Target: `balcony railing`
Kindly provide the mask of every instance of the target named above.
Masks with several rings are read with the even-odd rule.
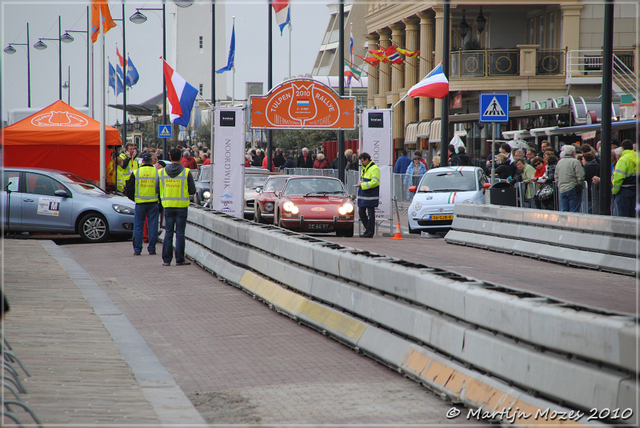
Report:
[[[600,84],[602,79],[603,57],[602,50],[573,50],[568,52],[566,60],[566,84]],[[613,82],[616,92],[635,94],[636,90],[636,85],[635,54],[633,50],[615,50],[613,53]]]
[[[565,51],[561,49],[539,49],[537,52],[537,64],[536,75],[558,75],[564,73],[564,59]]]
[[[535,51],[535,65],[531,62],[530,70],[522,70],[528,66],[520,64],[523,57],[522,49],[468,50],[451,52],[451,67],[450,76],[456,78],[463,78],[495,76],[546,75],[560,75],[565,73],[565,49],[532,49],[528,46],[529,52]]]

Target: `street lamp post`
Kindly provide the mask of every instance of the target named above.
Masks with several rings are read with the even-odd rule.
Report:
[[[163,38],[162,42],[163,50],[163,59],[166,60],[166,18],[165,5],[163,2],[162,8],[136,8],[136,12],[129,18],[132,23],[141,24],[147,21],[147,17],[139,11],[141,10],[154,11],[162,11],[162,16]],[[165,75],[164,74],[164,66],[163,68],[163,106],[162,115],[163,125],[167,124],[166,106],[167,96]],[[163,139],[163,156],[166,156],[166,139]]]
[[[16,51],[13,47],[14,45],[27,46],[27,75],[28,97],[28,107],[31,108],[31,93],[30,70],[30,42],[29,23],[27,23],[27,44],[21,43],[9,43],[7,47],[4,50],[4,52],[11,55],[16,53]]]
[[[63,84],[62,88],[68,90],[68,99],[67,103],[70,105],[71,105],[70,100],[70,66],[68,66],[68,80]]]
[[[86,103],[86,107],[89,107],[90,80],[90,66],[89,68],[90,60],[90,40],[89,36],[90,32],[89,21],[89,7],[87,7],[87,30],[65,30],[65,33],[61,37],[62,42],[70,43],[74,41],[74,39],[70,33],[84,33],[87,43],[87,49],[86,47],[87,55],[87,66],[86,70],[87,76],[86,78],[87,82]]]
[[[59,31],[58,38],[39,38],[38,42],[34,44],[34,48],[38,50],[45,50],[48,46],[41,40],[47,40],[58,41],[59,45],[59,69],[58,67],[59,75],[59,99],[62,100],[62,47],[62,43],[69,43],[73,40],[64,39],[62,38],[61,25],[61,18],[60,15],[58,20],[59,26]]]

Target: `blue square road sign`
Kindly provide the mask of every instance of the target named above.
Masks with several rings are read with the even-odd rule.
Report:
[[[170,125],[166,125],[162,124],[164,125],[158,125],[158,138],[172,138],[172,126]]]
[[[507,123],[509,120],[509,93],[480,93],[479,122],[484,123]]]

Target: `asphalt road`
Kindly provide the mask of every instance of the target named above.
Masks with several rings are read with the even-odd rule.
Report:
[[[403,240],[393,240],[389,237],[377,236],[373,239],[359,238],[338,238],[333,235],[318,236],[318,237],[347,246],[358,248],[381,254],[452,271],[462,275],[489,282],[529,291],[584,305],[632,314],[638,314],[638,281],[633,277],[568,266],[524,257],[463,246],[448,244],[441,238],[409,237]]]

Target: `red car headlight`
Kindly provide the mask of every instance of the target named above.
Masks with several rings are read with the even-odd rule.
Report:
[[[299,213],[299,209],[293,202],[289,201],[288,201],[283,204],[283,210],[290,213],[294,214],[298,214]]]

